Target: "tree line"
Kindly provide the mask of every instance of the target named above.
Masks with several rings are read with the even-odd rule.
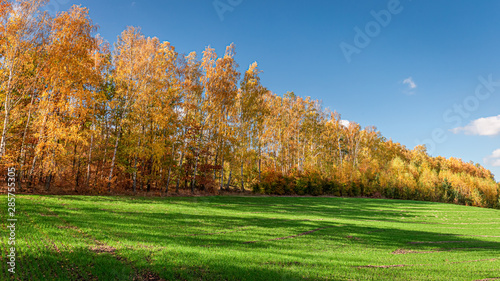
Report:
[[[289,92],[280,96],[268,90],[260,82],[258,64],[253,62],[244,73],[239,73],[233,45],[228,46],[221,57],[209,46],[199,57],[197,53],[179,54],[169,42],[144,36],[139,28],[129,27],[119,35],[116,43],[111,46],[96,34],[97,29],[85,8],[77,6],[53,16],[41,11],[47,0],[0,0],[0,89],[2,126],[0,154],[3,171],[8,167],[16,167],[18,183],[25,189],[41,187],[49,191],[57,187],[70,187],[82,193],[111,192],[118,189],[172,192],[182,189],[216,192],[222,189],[238,189],[270,194],[329,194],[347,196],[376,196],[453,202],[480,206],[499,207],[499,187],[490,171],[477,164],[464,162],[459,159],[428,156],[424,145],[411,149],[383,137],[374,127],[362,128],[354,122],[345,123],[339,114],[323,108],[320,101],[301,97]]]

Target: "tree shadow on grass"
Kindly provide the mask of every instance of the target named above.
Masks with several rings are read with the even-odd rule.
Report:
[[[64,251],[57,252],[49,250],[42,245],[42,247],[28,250],[24,249],[18,256],[16,260],[16,273],[7,277],[8,272],[0,272],[0,280],[15,280],[44,281],[49,280],[53,281],[58,280],[64,281],[73,280],[132,280],[134,275],[134,270],[127,264],[115,258],[109,253],[96,254],[86,248],[75,248],[70,251]]]
[[[365,205],[363,199],[352,200],[323,198],[254,198],[242,198],[218,198],[194,201],[178,198],[157,201],[163,204],[176,203],[181,206],[160,206],[162,210],[146,210],[138,216],[117,208],[87,205],[79,210],[69,210],[69,206],[56,205],[47,207],[67,223],[81,229],[89,235],[117,248],[117,253],[127,258],[137,267],[145,270],[150,269],[168,280],[298,280],[305,276],[313,280],[316,273],[324,277],[328,270],[336,272],[338,278],[356,276],[353,267],[381,263],[380,258],[369,255],[371,250],[387,258],[387,262],[402,260],[404,255],[395,255],[391,252],[400,249],[410,249],[416,251],[432,251],[437,248],[464,255],[462,259],[467,259],[470,254],[494,258],[500,247],[498,242],[476,238],[459,236],[432,229],[432,225],[422,225],[422,230],[406,229],[411,222],[404,222],[399,219],[403,208],[405,214],[412,216],[416,214],[407,204],[424,206],[434,203],[383,200],[375,202],[369,200]],[[373,269],[359,269],[361,276],[365,278]],[[47,229],[51,237],[61,235],[60,231]],[[39,217],[53,224],[58,217]],[[416,241],[423,242],[444,242],[440,244],[428,243],[409,244]],[[322,229],[300,236],[296,235],[320,228]],[[289,212],[272,214],[285,209]],[[364,226],[364,222],[372,224]]]

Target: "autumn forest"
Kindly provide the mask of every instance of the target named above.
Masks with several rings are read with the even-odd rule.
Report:
[[[222,190],[245,191],[271,195],[318,195],[378,197],[446,202],[494,208],[500,207],[500,187],[491,172],[480,165],[454,158],[430,157],[423,145],[410,149],[385,137],[374,127],[363,128],[354,122],[344,122],[339,114],[323,107],[320,101],[293,93],[275,94],[261,84],[259,67],[255,62],[240,74],[235,57],[235,45],[228,46],[222,56],[209,46],[201,53],[181,54],[168,42],[144,36],[139,28],[127,27],[112,46],[99,36],[86,8],[77,6],[53,16],[42,11],[45,0],[15,2],[0,0],[0,92],[2,129],[0,144],[2,175],[11,167],[15,167],[17,180],[23,190],[39,189],[44,191],[67,190],[81,194],[98,194],[126,192],[160,192],[167,195],[182,191],[188,193],[217,193]]]

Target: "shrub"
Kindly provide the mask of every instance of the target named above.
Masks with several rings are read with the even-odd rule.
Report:
[[[354,182],[351,182],[350,192],[351,196],[360,196],[360,194],[361,194],[359,185]]]
[[[285,193],[284,189],[284,185],[281,177],[278,181],[274,182],[271,184],[272,188],[271,189],[271,193],[269,194],[282,195]]]
[[[272,183],[266,182],[264,182],[261,184],[262,186],[263,193],[268,195],[272,194]]]
[[[294,182],[292,178],[290,177],[285,177],[284,180],[284,186],[283,184],[284,194],[287,195],[291,195],[295,194],[294,186]]]
[[[314,181],[309,181],[308,184],[308,193],[314,196],[318,196],[323,194],[322,186],[320,182]]]
[[[255,193],[262,193],[262,191],[260,185],[257,183],[256,183],[252,185],[252,192]]]
[[[300,177],[296,180],[295,185],[295,193],[298,195],[304,195],[306,194],[307,186],[307,182],[302,178]]]
[[[332,195],[333,193],[333,189],[334,185],[332,181],[325,179],[321,181],[321,189],[322,187],[323,194]]]

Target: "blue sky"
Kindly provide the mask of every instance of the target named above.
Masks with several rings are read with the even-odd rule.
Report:
[[[127,26],[140,26],[145,36],[156,36],[162,41],[170,41],[179,53],[200,52],[209,44],[221,54],[232,41],[236,46],[236,58],[243,72],[255,60],[263,71],[262,82],[269,89],[279,95],[293,90],[296,94],[322,100],[323,105],[342,114],[343,119],[357,122],[364,126],[376,126],[384,136],[411,148],[420,143],[426,143],[432,156],[456,157],[482,164],[500,178],[500,84],[494,81],[500,81],[500,2],[492,0],[477,1],[387,0],[380,1],[322,0],[299,1],[295,0],[137,0],[133,1],[113,0],[53,0],[47,8],[52,12],[66,10],[73,4],[80,4],[89,8],[92,20],[100,26],[99,33],[112,44]]]

